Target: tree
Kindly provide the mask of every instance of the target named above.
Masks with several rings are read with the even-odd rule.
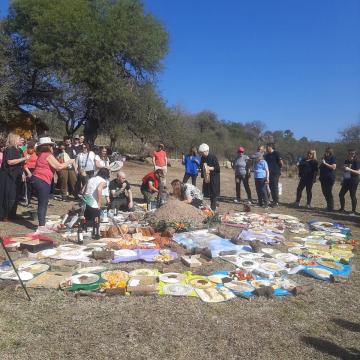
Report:
[[[360,141],[360,122],[357,124],[355,124],[348,127],[339,132],[340,136],[341,136],[340,140],[341,142],[350,144],[359,143]]]
[[[13,0],[6,25],[12,40],[12,45],[18,55],[16,65],[12,68],[24,84],[18,104],[56,112],[66,125],[66,131],[71,135],[80,125],[86,125],[84,130],[89,140],[93,142],[106,119],[104,115],[114,102],[122,103],[140,93],[139,88],[153,82],[157,73],[161,68],[161,60],[167,52],[167,34],[161,24],[151,14],[146,14],[140,0]],[[122,121],[123,117],[113,116],[118,121]]]

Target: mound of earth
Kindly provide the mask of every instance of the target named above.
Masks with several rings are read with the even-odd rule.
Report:
[[[150,215],[149,219],[150,223],[156,224],[163,223],[169,224],[170,223],[180,223],[178,222],[191,223],[195,227],[201,227],[205,218],[205,216],[202,211],[189,204],[183,202],[173,198],[169,198],[167,202]]]

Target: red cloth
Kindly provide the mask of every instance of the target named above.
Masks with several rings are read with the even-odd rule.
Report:
[[[20,236],[24,236],[29,237],[35,240],[39,240],[48,241],[54,242],[54,240],[41,234],[31,233],[27,233],[29,234],[22,235],[18,235],[14,236],[10,235],[4,236],[2,240],[4,245],[6,246],[10,244],[19,241],[16,239]]]
[[[51,167],[47,160],[50,155],[53,153],[47,152],[44,153],[41,153],[38,158],[35,169],[33,173],[33,175],[49,184],[49,186],[52,182],[55,170],[55,169]]]
[[[35,151],[31,154],[30,153],[30,158],[25,162],[24,166],[28,168],[29,169],[33,169],[35,168],[38,157]],[[24,153],[24,155],[25,157],[28,153],[27,149]]]
[[[153,157],[155,157],[155,166],[157,166],[161,167],[166,166],[166,158],[167,156],[165,151],[164,150],[160,150],[158,151],[154,151],[153,153]]]

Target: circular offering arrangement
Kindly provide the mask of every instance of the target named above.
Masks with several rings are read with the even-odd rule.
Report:
[[[194,290],[191,286],[183,284],[168,284],[164,286],[163,291],[166,295],[181,296],[189,296]]]
[[[70,278],[72,283],[72,284],[81,285],[85,285],[92,284],[98,281],[99,280],[99,276],[95,274],[87,273],[83,273],[85,274],[81,274],[75,275]]]
[[[186,276],[182,274],[178,273],[165,273],[161,275],[160,274],[159,280],[160,278],[160,281],[171,284],[180,283],[186,280]]]
[[[127,272],[119,270],[115,270],[111,271],[107,271],[102,273],[101,276],[103,279],[108,281],[111,282],[117,283],[122,281],[126,281],[129,279],[129,275]]]
[[[200,289],[204,289],[211,288],[215,286],[215,284],[206,279],[192,279],[190,282],[191,285],[196,288]]]

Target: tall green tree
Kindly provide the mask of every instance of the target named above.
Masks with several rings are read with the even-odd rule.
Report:
[[[156,75],[161,70],[161,62],[167,51],[168,36],[162,25],[150,14],[145,13],[142,3],[138,0],[13,0],[6,23],[7,30],[12,40],[12,46],[17,54],[17,62],[13,69],[23,81],[24,89],[19,100],[23,106],[30,105],[40,109],[54,110],[65,123],[67,132],[71,134],[81,125],[85,125],[85,133],[90,140],[94,140],[102,126],[107,120],[104,115],[113,101],[121,102],[136,99],[139,89],[147,84],[154,82]],[[118,116],[117,121],[124,120]]]

